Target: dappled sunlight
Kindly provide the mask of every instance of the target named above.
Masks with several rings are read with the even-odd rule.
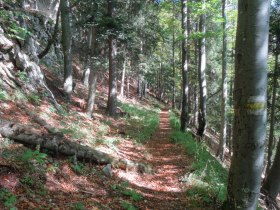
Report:
[[[141,160],[149,164],[153,169],[153,174],[139,173],[139,171],[131,170],[127,171],[118,169],[114,169],[114,174],[121,179],[130,183],[136,191],[141,193],[149,200],[150,206],[157,205],[160,210],[160,206],[164,206],[164,208],[171,208],[172,202],[176,202],[176,205],[185,206],[185,185],[179,181],[179,177],[185,175],[187,168],[188,160],[184,150],[182,147],[172,143],[169,136],[171,129],[169,122],[168,110],[161,112],[160,125],[159,129],[153,136],[151,140],[146,143],[144,147],[137,147],[131,143],[126,142],[121,145],[121,153],[125,155],[128,158],[137,160]],[[143,151],[147,151],[148,155],[142,155]]]
[[[107,193],[106,191],[102,189],[99,185],[91,181],[88,177],[80,175],[80,176],[73,172],[69,165],[65,163],[57,173],[49,172],[46,175],[47,180],[46,181],[45,188],[50,191],[54,191],[71,192],[71,193],[76,192],[82,192],[91,193],[95,195],[106,195]]]

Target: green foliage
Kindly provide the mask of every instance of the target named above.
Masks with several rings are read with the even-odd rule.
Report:
[[[121,108],[127,113],[128,113],[130,117],[126,117],[129,124],[134,126],[137,125],[137,127],[133,127],[132,129],[127,131],[128,135],[133,138],[137,140],[139,142],[143,143],[149,140],[159,125],[159,111],[158,109],[150,110],[142,108],[139,108],[133,105],[127,104],[121,104]]]
[[[85,210],[86,208],[83,203],[79,202],[74,204],[74,209],[77,210]]]
[[[85,167],[82,163],[78,161],[75,155],[73,155],[73,156],[69,158],[70,164],[71,164],[71,168],[78,174],[82,174],[84,171]]]
[[[15,196],[8,190],[4,188],[1,188],[0,191],[0,200],[3,204],[5,208],[9,208],[10,210],[14,210],[17,208],[15,207],[16,201],[16,196]]]
[[[9,95],[8,94],[5,90],[1,90],[0,93],[0,100],[5,100],[9,99]]]
[[[137,209],[133,204],[129,202],[123,201],[121,204],[122,208],[126,210],[137,210]]]
[[[24,81],[28,81],[28,76],[26,72],[24,71],[18,71],[16,74],[16,76],[20,78],[20,80]]]
[[[33,34],[30,32],[25,28],[21,27],[15,23],[11,23],[13,24],[10,24],[9,29],[9,34],[11,38],[19,39],[20,40],[25,40],[26,36],[31,35]]]
[[[213,203],[218,202],[222,203],[225,199],[226,193],[226,188],[228,172],[208,151],[206,146],[198,142],[188,133],[184,133],[179,130],[180,126],[179,122],[174,113],[172,111],[170,114],[170,122],[175,131],[170,135],[173,141],[182,145],[186,148],[188,154],[194,158],[192,166],[192,173],[185,176],[181,179],[189,184],[188,185],[192,186],[190,190],[187,193],[193,201],[196,201],[199,196],[199,200],[206,205]]]
[[[20,180],[21,183],[28,186],[33,186],[34,184],[34,177],[31,176],[27,174],[28,175],[24,175]]]
[[[91,133],[89,129],[85,129],[81,128],[79,124],[78,123],[77,121],[75,124],[71,124],[68,128],[63,128],[59,130],[63,135],[68,135],[72,137],[72,138],[77,140],[84,139],[90,139],[91,137]]]
[[[25,186],[28,191],[29,189],[29,192],[33,192],[35,189],[37,194],[44,196],[47,194],[47,190],[45,189],[44,184],[41,179],[43,177],[39,174],[38,173],[35,177],[34,174],[25,174],[20,180],[21,184]],[[34,189],[32,190],[30,189]]]
[[[128,189],[129,185],[128,182],[122,182],[121,185],[115,184],[111,188],[119,193],[129,197],[131,201],[132,202],[128,202],[124,201],[122,203],[122,208],[125,209],[137,209],[133,204],[133,202],[141,201],[143,198],[142,194],[138,193],[134,190],[132,189]]]
[[[13,12],[5,10],[1,10],[0,13],[0,20],[3,24],[4,25],[8,35],[9,35],[10,38],[21,40],[25,40],[27,36],[31,36],[32,34],[30,31],[25,28],[20,26],[17,21],[14,21],[15,19],[20,16],[24,18],[28,18],[28,16],[22,12],[16,11]],[[13,21],[11,21],[12,19]]]
[[[47,158],[47,154],[43,153],[42,153],[38,150],[33,151],[29,149],[25,151],[22,157],[23,161],[29,162],[30,160],[34,160],[38,163],[42,165],[45,164],[46,158]]]
[[[16,89],[15,91],[12,99],[16,100],[17,101],[25,101],[26,102],[27,101],[27,97],[26,96],[20,89]]]
[[[39,104],[40,106],[40,97],[34,93],[32,93],[32,94],[28,96],[28,99],[33,103],[38,106]]]
[[[109,130],[109,126],[106,124],[108,123],[104,124],[106,123],[102,124],[98,127],[97,135],[99,136],[103,136],[107,134],[108,134]]]

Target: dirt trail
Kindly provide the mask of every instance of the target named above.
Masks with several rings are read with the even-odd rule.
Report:
[[[170,137],[171,128],[169,121],[168,110],[163,110],[160,114],[160,127],[149,142],[143,148],[148,152],[144,161],[151,165],[154,171],[153,174],[119,171],[118,176],[128,181],[135,190],[143,194],[144,198],[143,202],[141,202],[141,209],[161,209],[165,210],[174,209],[178,210],[181,209],[186,209],[186,197],[183,189],[183,185],[178,179],[185,174],[187,169],[186,168],[190,161],[182,147],[171,142]],[[141,150],[136,151],[141,154]]]

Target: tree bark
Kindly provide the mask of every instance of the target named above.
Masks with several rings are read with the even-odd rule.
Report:
[[[126,92],[127,98],[130,98],[130,78],[131,77],[127,76],[127,91]]]
[[[223,162],[224,157],[224,153],[226,145],[227,129],[227,96],[228,98],[227,89],[227,33],[226,28],[227,22],[226,9],[226,0],[222,0],[222,15],[224,20],[223,25],[223,42],[222,63],[222,86],[221,107],[221,123],[220,132],[219,147],[216,156],[220,158]]]
[[[173,9],[173,14],[172,31],[172,71],[173,69],[172,74],[173,79],[172,82],[172,109],[175,109],[176,104],[176,100],[175,95],[176,93],[175,72],[176,74],[175,69],[175,22],[174,24],[175,18],[175,2],[176,1],[172,0],[172,4],[173,6],[172,11]]]
[[[64,91],[68,100],[71,100],[71,96],[73,88],[72,66],[72,39],[70,21],[70,9],[69,0],[61,0],[60,2],[61,16],[62,37],[62,42],[64,58]]]
[[[188,1],[186,0],[181,0],[182,18],[182,27],[184,38],[182,42],[182,96],[181,115],[180,119],[181,121],[181,125],[180,129],[183,133],[186,130],[188,121],[188,87],[188,48],[187,50],[188,44],[188,29],[187,31],[188,26],[187,9],[187,5]]]
[[[92,25],[88,31],[87,41],[88,47],[87,45],[86,56],[85,66],[82,79],[83,84],[87,87],[89,86],[89,78],[91,70],[91,62],[93,54],[94,48],[96,46],[92,46],[96,44],[92,43],[94,42],[96,38],[95,35],[96,37],[95,30],[95,29]]]
[[[116,64],[117,46],[117,42],[114,36],[114,35],[111,34],[110,33],[108,43],[109,41],[109,91],[108,96],[107,109],[108,115],[113,117],[116,115],[117,101],[117,79]],[[112,19],[113,17],[113,11],[114,9],[112,0],[107,0],[108,4],[108,14]]]
[[[260,191],[261,180],[261,176],[263,168],[263,164],[265,147],[266,131],[267,115],[266,111],[267,91],[267,66],[268,44],[269,20],[270,0],[239,0],[238,5],[238,22],[236,44],[235,67],[234,102],[234,117],[233,140],[233,155],[229,172],[227,200],[225,204],[225,209],[234,210],[238,209],[247,210],[252,210],[257,208],[257,203]]]
[[[97,72],[95,69],[91,69],[89,79],[89,91],[86,110],[88,116],[91,117],[93,112],[95,101],[96,94],[97,78],[98,77]]]
[[[205,23],[206,21],[206,17],[205,13],[203,13],[200,18],[199,29],[203,36],[199,41],[199,68],[198,72],[199,84],[199,111],[198,122],[199,126],[197,131],[197,135],[201,137],[204,135],[207,124],[206,105],[207,97],[206,76],[206,37],[205,39],[206,31]],[[205,0],[201,0],[202,4],[203,10],[205,10]]]
[[[280,141],[279,139],[278,144],[276,154],[271,168],[268,173],[268,175],[263,185],[262,190],[265,194],[270,195],[268,196],[274,200],[276,200],[277,196],[280,191],[280,178],[279,180],[280,174]]]
[[[91,117],[92,115],[93,110],[95,102],[96,90],[97,82],[97,78],[98,76],[96,67],[94,65],[94,61],[91,59],[95,56],[96,48],[96,29],[93,25],[90,30],[89,39],[89,69],[90,67],[89,83],[88,96],[87,105],[86,109],[87,115]]]
[[[40,148],[49,150],[55,153],[60,153],[64,155],[68,155],[71,156],[75,155],[79,159],[81,159],[90,161],[101,164],[107,164],[112,162],[112,158],[106,154],[102,152],[93,149],[87,146],[83,146],[74,142],[68,140],[64,138],[62,134],[58,135],[59,134],[50,134],[46,135],[38,134],[30,127],[24,126],[20,124],[5,120],[0,119],[0,133],[3,137],[12,139],[27,145],[33,145],[35,146],[40,145]]]
[[[275,62],[273,79],[273,83],[272,88],[273,88],[271,109],[270,118],[270,124],[268,148],[267,161],[266,170],[265,174],[268,175],[269,169],[270,171],[271,163],[272,154],[273,146],[274,133],[275,115],[275,110],[276,98],[277,88],[277,84],[278,74],[277,76],[278,70],[278,55],[276,52],[275,58]]]
[[[59,20],[60,12],[60,8],[58,8],[56,19],[56,23],[55,24],[53,33],[51,37],[52,38],[49,38],[47,45],[43,51],[37,55],[39,59],[41,59],[48,54],[48,53],[51,48],[51,47],[55,41],[56,40],[59,29]]]
[[[123,67],[122,74],[121,83],[121,87],[120,94],[122,98],[124,95],[124,88],[125,82],[126,68],[126,58],[124,58]]]

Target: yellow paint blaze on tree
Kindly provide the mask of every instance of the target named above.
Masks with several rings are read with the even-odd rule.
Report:
[[[262,102],[263,103],[258,102],[260,103],[249,103],[245,104],[245,108],[249,110],[260,110],[265,108],[266,107],[266,103]]]

